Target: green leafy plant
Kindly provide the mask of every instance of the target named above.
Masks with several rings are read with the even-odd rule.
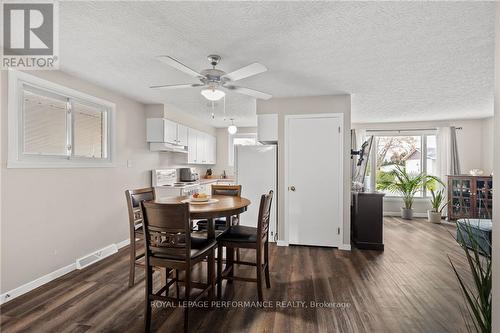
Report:
[[[395,169],[389,172],[390,177],[384,177],[377,185],[377,189],[382,190],[388,190],[402,195],[404,203],[406,209],[411,209],[413,204],[416,193],[429,185],[430,182],[435,182],[442,183],[438,177],[427,175],[423,173],[416,174],[407,172],[406,168],[401,166],[396,166]]]
[[[472,332],[491,333],[491,305],[492,293],[491,295],[492,280],[491,244],[485,240],[487,249],[479,243],[468,222],[463,226],[457,226],[457,236],[458,242],[463,249],[465,253],[468,265],[470,270],[469,274],[472,279],[472,283],[467,283],[469,279],[458,270],[449,256],[448,257],[461,289],[466,304],[467,312],[463,312],[464,318],[468,332]]]
[[[433,212],[437,212],[442,213],[443,209],[447,206],[449,202],[447,200],[445,203],[446,197],[445,190],[444,188],[438,189],[438,182],[434,181],[432,181],[427,184],[427,189],[430,191],[431,195],[431,199],[430,199]],[[439,184],[443,184],[441,180],[439,180]]]

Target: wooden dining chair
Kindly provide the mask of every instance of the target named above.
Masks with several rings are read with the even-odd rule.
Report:
[[[230,281],[235,280],[250,282],[256,282],[259,302],[263,300],[262,279],[264,273],[265,277],[266,287],[270,289],[269,260],[269,226],[271,206],[273,195],[273,190],[268,193],[261,196],[258,219],[257,228],[237,225],[230,226],[226,233],[222,234],[218,239],[217,277],[218,281],[217,288],[217,296],[220,300],[222,289],[222,282],[225,278]],[[256,262],[247,262],[238,260],[234,261],[234,250],[240,248],[252,249],[256,250]],[[247,278],[234,276],[234,264],[247,265],[256,267],[256,278]],[[223,260],[222,256],[223,252],[223,247],[226,247],[226,266],[223,272],[222,268]]]
[[[211,195],[221,195],[241,197],[242,185],[211,185]],[[224,230],[231,225],[239,224],[239,215],[233,217],[231,217],[230,221],[226,221],[226,218],[220,218],[215,220],[215,230]],[[206,230],[207,226],[207,220],[201,220],[197,222],[198,230]]]
[[[141,202],[145,200],[155,200],[155,193],[154,188],[150,187],[151,188],[145,188],[125,191],[128,209],[129,221],[130,245],[129,275],[129,287],[134,286],[135,274],[135,266],[145,266],[140,260],[144,257],[144,252],[137,253],[137,242],[143,238],[143,216]]]
[[[215,253],[216,243],[215,239],[204,239],[192,237],[191,233],[189,203],[156,203],[145,200],[142,204],[144,215],[143,223],[144,227],[146,276],[145,331],[149,332],[151,324],[151,318],[152,308],[151,301],[157,300],[179,302],[179,290],[176,298],[168,297],[168,290],[173,283],[184,284],[184,332],[188,331],[189,301],[197,302],[207,291],[210,301],[213,301],[215,290]],[[176,271],[175,277],[169,281],[165,281],[165,285],[155,292],[153,290],[153,267],[163,267],[167,270],[171,269]],[[200,263],[207,258],[207,283],[193,282],[191,278],[191,271],[194,265]],[[190,295],[193,288],[202,290],[195,298]],[[184,280],[179,280],[179,270],[184,271]],[[166,296],[161,295],[166,291]]]

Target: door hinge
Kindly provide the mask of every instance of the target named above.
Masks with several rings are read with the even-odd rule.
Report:
[[[340,226],[337,231],[339,232],[337,232],[339,236],[340,234]]]
[[[341,127],[339,125],[338,130],[338,132],[341,133]]]

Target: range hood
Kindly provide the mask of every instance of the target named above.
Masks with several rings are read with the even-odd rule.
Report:
[[[150,147],[150,151],[161,151],[172,152],[183,153],[187,154],[188,152],[187,146],[175,145],[170,143],[160,142],[151,142],[149,143]]]

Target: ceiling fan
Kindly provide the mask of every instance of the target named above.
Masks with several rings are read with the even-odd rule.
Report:
[[[195,78],[199,79],[202,83],[193,83],[170,85],[154,85],[149,88],[171,89],[188,88],[207,87],[200,92],[205,98],[211,101],[215,101],[220,99],[225,96],[225,92],[220,88],[224,88],[239,93],[265,100],[270,99],[272,95],[256,90],[244,87],[236,86],[231,83],[255,75],[265,72],[268,69],[263,65],[256,62],[229,73],[224,72],[216,67],[221,59],[220,55],[209,55],[208,59],[212,67],[198,72],[188,67],[179,61],[167,55],[156,57],[162,62]]]

